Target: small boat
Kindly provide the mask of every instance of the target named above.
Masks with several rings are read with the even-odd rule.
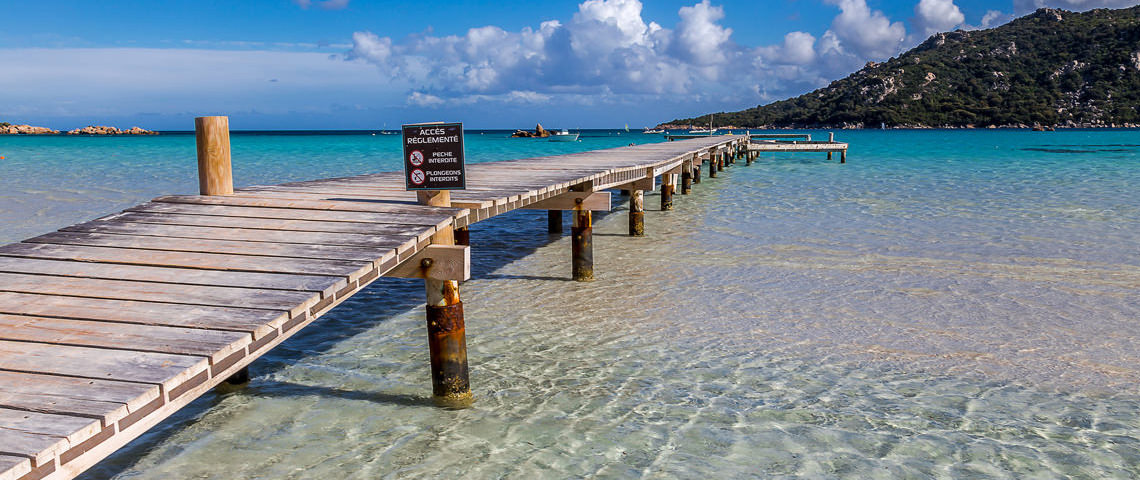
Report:
[[[549,141],[558,142],[573,142],[578,140],[580,133],[570,133],[567,129],[562,129],[562,130],[551,133],[553,134],[549,137]]]
[[[643,132],[643,134],[662,134],[665,132],[664,129],[652,129],[646,128]]]
[[[709,123],[709,127],[707,129],[703,128],[694,129],[689,131],[688,134],[701,135],[713,135],[719,129],[713,128],[713,118],[710,113]]]

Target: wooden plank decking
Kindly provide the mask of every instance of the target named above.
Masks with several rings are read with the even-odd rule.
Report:
[[[594,191],[620,186],[662,174],[709,153],[746,140],[744,136],[718,136],[565,155],[468,165],[468,190],[451,192],[452,208],[417,206],[415,192],[405,192],[401,172],[244,188],[229,196],[165,196],[121,212],[0,248],[0,480],[72,478],[235,373],[321,315],[427,246],[434,232],[470,224],[559,195],[585,183]]]

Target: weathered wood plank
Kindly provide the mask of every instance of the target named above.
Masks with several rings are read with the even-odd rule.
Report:
[[[0,454],[0,480],[17,480],[31,471],[31,462],[29,458],[4,455]]]
[[[282,273],[329,276],[344,276],[353,281],[373,269],[373,262],[361,262],[239,255],[130,249],[122,248],[21,243],[0,246],[0,256],[6,256],[128,264],[135,265],[272,273]]]
[[[207,370],[209,361],[203,357],[132,351],[8,341],[0,339],[0,369],[21,372],[62,375],[77,377],[145,383],[161,385],[166,393],[183,382]]]
[[[78,245],[152,250],[277,257],[309,259],[373,262],[395,253],[396,249],[410,242],[413,246],[418,242],[414,237],[392,238],[389,244],[371,247],[332,245],[260,242],[190,238],[142,236],[104,233],[74,232],[55,232],[28,239],[23,242],[65,245]]]
[[[67,227],[61,231],[145,236],[187,238],[292,244],[303,244],[337,246],[380,247],[401,244],[418,237],[425,231],[435,231],[431,228],[405,229],[403,234],[384,234],[373,231],[367,234],[351,233],[329,233],[271,230],[252,230],[244,228],[219,228],[178,225],[164,225],[115,221],[95,221]]]
[[[452,215],[431,213],[415,214],[408,214],[313,210],[280,208],[217,205],[204,205],[152,202],[127,209],[132,212],[189,214],[291,220],[306,220],[330,222],[372,223],[385,224],[432,226],[442,228],[450,225],[453,219]]]
[[[50,414],[0,408],[0,454],[20,456],[30,458],[38,465],[47,462],[67,449],[70,445],[77,444],[97,434],[101,429],[100,421],[89,418]]]
[[[256,340],[272,332],[290,319],[289,310],[268,310],[179,304],[48,295],[0,292],[0,313],[108,321],[146,325],[164,325],[206,329],[227,330],[252,333]]]
[[[320,295],[310,292],[187,285],[85,278],[0,273],[0,291],[22,293],[155,302],[225,307],[254,308],[293,312],[298,314],[320,300]]]
[[[195,329],[167,326],[134,325],[108,322],[37,317],[0,314],[0,340],[8,340],[66,345],[98,347],[112,349],[204,356],[211,358],[212,362],[219,362],[231,354],[244,348],[253,341],[249,333],[218,330]]]
[[[29,373],[0,371],[0,407],[101,419],[104,425],[109,425],[158,398],[160,394],[159,386],[150,384],[88,379]]]
[[[344,277],[332,276],[298,275],[267,273],[233,272],[179,268],[173,268],[73,261],[0,256],[0,273],[19,273],[157,282],[215,286],[308,291],[331,295],[348,285]]]
[[[123,224],[141,224],[174,225],[197,227],[215,227],[219,230],[238,231],[250,230],[294,233],[318,232],[331,233],[343,233],[367,235],[387,235],[428,237],[437,230],[433,226],[383,223],[336,222],[315,220],[300,220],[270,219],[250,217],[235,217],[165,213],[121,212],[94,221],[62,229],[67,232],[74,227],[81,232],[86,224],[110,225]],[[236,240],[243,238],[226,238]],[[254,235],[259,232],[249,232]]]
[[[466,213],[461,209],[442,207],[431,207],[396,203],[380,200],[333,201],[301,199],[255,198],[232,196],[162,196],[154,199],[153,202],[201,205],[216,205],[250,207],[262,208],[260,207],[325,211],[382,213],[411,215],[436,214],[451,216],[462,216]]]

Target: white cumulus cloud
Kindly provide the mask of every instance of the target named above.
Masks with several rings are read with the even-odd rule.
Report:
[[[892,22],[880,11],[871,9],[864,0],[827,0],[827,2],[838,6],[842,12],[832,21],[831,30],[849,52],[864,58],[884,58],[898,53],[906,36],[906,30],[902,22]]]
[[[714,65],[723,63],[726,59],[725,50],[732,33],[731,29],[723,27],[717,23],[725,17],[723,7],[713,7],[708,0],[703,1],[691,7],[682,7],[679,12],[681,19],[677,27],[672,45],[674,52],[681,58],[694,65]]]
[[[915,15],[915,27],[920,33],[923,39],[935,33],[951,31],[963,24],[965,17],[953,0],[922,0],[914,7]]]

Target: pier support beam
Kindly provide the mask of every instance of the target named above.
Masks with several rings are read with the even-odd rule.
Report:
[[[553,234],[559,234],[563,233],[563,219],[561,210],[548,210],[548,233]]]
[[[681,195],[687,195],[691,194],[692,188],[692,172],[693,170],[689,164],[687,164],[682,168],[681,179]]]
[[[701,175],[702,161],[699,155],[695,155],[693,163],[691,166],[692,184],[699,184],[701,181]]]
[[[437,405],[453,408],[468,407],[473,401],[469,380],[464,317],[458,281],[433,279],[428,271],[434,266],[431,258],[424,258],[420,266],[424,271],[426,299],[426,319],[432,378],[433,399]],[[450,207],[450,191],[417,191],[420,205]],[[431,239],[432,245],[455,245],[454,231],[448,228],[436,232]]]
[[[573,212],[573,222],[571,231],[572,239],[572,276],[575,281],[583,282],[592,281],[594,277],[593,270],[592,215],[591,211],[586,209],[578,209]]]
[[[717,169],[718,161],[717,154],[714,152],[710,152],[709,157],[709,178],[716,178],[717,174],[718,168]]]
[[[633,190],[630,198],[629,221],[629,236],[644,236],[644,190]]]
[[[455,229],[454,234],[455,245],[470,245],[470,232],[469,227],[460,227]]]
[[[842,150],[840,154],[840,162],[841,164],[846,163],[846,158],[847,154],[846,150]]]
[[[748,151],[747,150],[746,157],[746,166],[750,166],[753,164],[755,157],[756,152]]]
[[[572,276],[575,281],[585,282],[594,280],[592,229],[592,213],[579,198],[573,212],[571,233],[572,239]],[[572,191],[587,192],[593,192],[592,181],[570,187]]]
[[[726,159],[725,161],[726,153],[718,153],[717,156],[718,161],[717,162],[717,171],[724,171],[726,164]]]
[[[666,173],[661,175],[662,182],[661,187],[661,194],[660,199],[661,203],[660,207],[661,211],[668,211],[673,209],[673,200],[672,200],[674,188],[674,183],[673,174]]]

